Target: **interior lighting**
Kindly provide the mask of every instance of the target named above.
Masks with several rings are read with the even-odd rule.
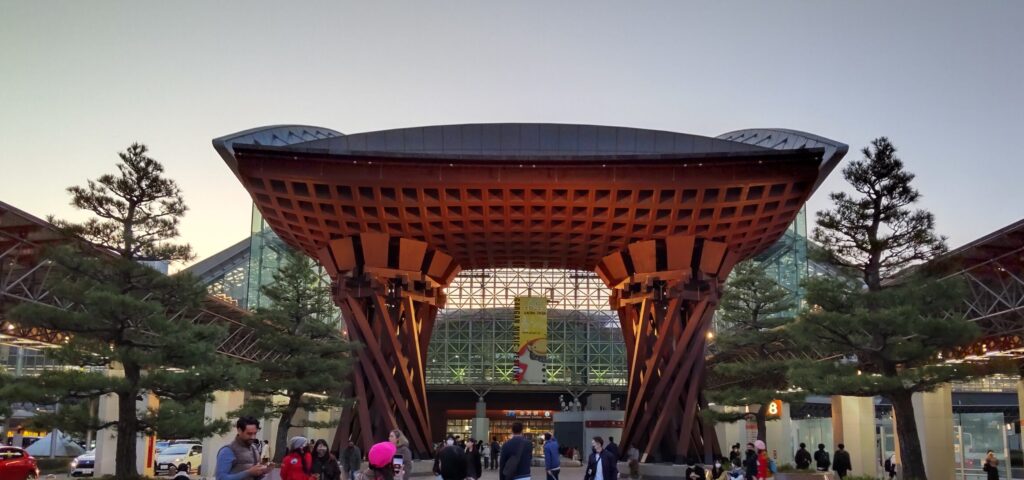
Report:
[[[710,331],[708,332],[707,333],[707,339],[711,340],[714,339],[714,333]]]

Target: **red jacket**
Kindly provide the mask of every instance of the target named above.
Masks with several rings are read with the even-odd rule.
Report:
[[[281,480],[310,480],[313,476],[305,472],[311,471],[312,463],[312,457],[310,453],[303,454],[301,459],[298,453],[293,452],[285,456],[282,461],[280,472],[281,476]]]
[[[769,460],[766,452],[762,451],[757,455],[758,478],[767,478],[771,476],[769,468]]]

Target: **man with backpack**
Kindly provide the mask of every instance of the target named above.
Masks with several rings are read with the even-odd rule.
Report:
[[[819,444],[817,450],[814,455],[814,459],[816,466],[817,471],[825,472],[829,471],[831,464],[829,453],[825,449],[825,444]]]
[[[806,450],[806,443],[800,443],[799,447],[800,447],[795,456],[795,460],[796,468],[802,470],[809,469],[812,461],[811,453]]]
[[[500,453],[500,465],[499,480],[512,480],[529,479],[531,474],[530,470],[532,463],[532,442],[522,435],[523,429],[523,425],[519,422],[512,423],[512,430],[513,436],[501,446]]]

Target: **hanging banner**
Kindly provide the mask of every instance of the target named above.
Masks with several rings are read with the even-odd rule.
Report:
[[[547,297],[516,297],[514,319],[518,335],[518,356],[515,367],[515,378],[517,383],[537,384],[546,382],[544,371],[547,353]]]

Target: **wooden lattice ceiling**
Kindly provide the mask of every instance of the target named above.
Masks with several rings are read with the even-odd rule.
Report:
[[[566,268],[593,269],[600,258],[635,241],[685,234],[726,242],[731,250],[746,258],[769,246],[784,232],[806,200],[819,176],[821,149],[771,150],[696,156],[676,155],[617,156],[612,158],[439,156],[435,155],[340,154],[294,151],[287,148],[237,145],[238,173],[268,223],[286,242],[313,255],[330,239],[370,232],[420,240],[451,255],[464,269],[490,267]]]

